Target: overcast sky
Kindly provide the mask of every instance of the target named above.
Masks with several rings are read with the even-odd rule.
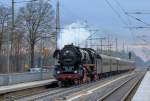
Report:
[[[132,12],[139,11],[146,12],[150,12],[150,1],[148,0],[60,0],[61,24],[63,25],[61,26],[66,25],[79,21],[83,22],[86,21],[88,25],[92,26],[93,27],[100,28],[105,30],[112,34],[112,36],[117,37],[119,40],[120,44],[122,44],[124,39],[128,45],[130,49],[130,50],[134,50],[137,54],[143,57],[143,59],[146,59],[142,51],[142,48],[143,47],[134,45],[134,44],[143,42],[141,40],[136,37],[141,35],[148,36],[149,32],[150,29],[142,29],[144,30],[138,29],[132,29],[130,32],[128,28],[130,26],[128,25],[133,26],[146,26],[146,25],[142,23],[137,21],[133,18],[126,15],[125,16],[125,12]],[[144,15],[131,15],[138,18],[147,23],[150,23],[150,18],[149,20],[150,15],[146,14],[142,14]],[[11,0],[0,0],[0,2],[1,2],[7,6],[11,6]],[[56,0],[51,0],[53,6],[55,9],[56,1]],[[18,3],[17,5],[16,3],[16,8],[20,6],[23,6],[24,3]],[[24,0],[15,0],[16,2],[19,1],[26,1]],[[150,47],[144,46],[148,48]],[[132,31],[132,35],[131,33]]]

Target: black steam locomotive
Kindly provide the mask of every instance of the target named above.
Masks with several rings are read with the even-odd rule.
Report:
[[[65,85],[69,83],[74,84],[78,84],[87,82],[100,79],[103,75],[114,74],[118,74],[116,73],[132,70],[134,69],[134,62],[129,60],[126,60],[114,57],[104,55],[100,54],[97,54],[96,51],[90,48],[82,48],[75,46],[72,44],[70,45],[68,45],[64,46],[64,48],[60,50],[56,50],[54,53],[54,57],[58,60],[58,65],[56,65],[55,72],[56,73],[54,73],[57,80],[61,82],[60,83],[61,85]]]

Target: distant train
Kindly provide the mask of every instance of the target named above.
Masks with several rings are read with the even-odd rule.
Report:
[[[70,84],[79,84],[97,80],[110,75],[115,74],[116,74],[132,70],[136,67],[135,66],[134,61],[131,61],[114,57],[103,55],[101,54],[97,54],[96,51],[90,48],[80,48],[71,44],[72,45],[65,45],[63,49],[55,51],[54,53],[54,57],[58,60],[58,65],[56,66],[54,75],[55,77],[59,82],[60,86],[62,86]]]

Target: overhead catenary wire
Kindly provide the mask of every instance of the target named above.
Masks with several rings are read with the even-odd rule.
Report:
[[[116,0],[114,0],[114,1],[120,8],[123,12],[125,14],[127,18],[128,23],[127,24],[129,27],[131,24],[131,22],[128,16],[129,15],[126,15],[126,10],[124,9],[120,3]]]
[[[118,12],[112,5],[108,0],[105,0],[108,5],[114,12],[118,17],[123,24],[127,25],[126,21],[124,21],[124,20],[120,14],[119,12],[118,14]]]
[[[119,7],[120,7],[124,14],[125,14],[126,11],[122,6],[117,0],[114,0]],[[129,30],[131,34],[133,40],[136,41],[135,35],[134,34],[131,28],[129,28]],[[131,24],[131,22],[128,16],[126,15],[128,23],[127,27],[128,26],[132,25]]]
[[[126,15],[127,15],[127,17],[128,23],[126,23],[118,12],[116,11],[108,0],[105,0],[106,2],[117,15],[120,20],[121,20],[124,25],[129,26],[131,25],[131,22],[127,14],[125,10],[117,0],[114,0],[115,3],[116,1],[116,3],[121,9],[124,13]],[[135,37],[138,37],[134,35],[132,28],[129,27],[129,30],[132,36],[133,40],[137,41]],[[140,19],[137,18],[135,19],[149,26],[149,24],[145,22]]]
[[[127,26],[131,25],[130,22],[131,23],[128,17],[128,21],[129,23],[128,23],[123,19],[121,15],[112,5],[109,1],[110,0],[105,0],[106,2],[109,6],[114,12],[118,17],[123,24],[123,25]],[[123,12],[125,12],[125,9],[121,6],[119,2],[115,1],[118,6],[120,7]],[[132,33],[130,29],[128,30]],[[133,37],[133,39],[134,39],[134,38]]]
[[[150,24],[145,22],[146,21],[141,20],[141,19],[131,15],[127,14],[127,15],[136,20],[146,25],[146,26],[150,26]]]
[[[135,17],[131,15],[127,15],[133,18],[134,19],[135,19],[140,22],[146,25],[147,26],[149,27],[135,27],[138,28],[149,28],[150,24],[149,24],[145,22],[139,18]],[[148,43],[149,44],[145,39],[142,38],[135,36],[140,39],[144,42]]]
[[[116,0],[113,1],[120,7],[120,8],[126,16],[127,18],[128,23],[127,26],[133,25],[132,24],[132,23],[128,15],[126,15],[126,11],[123,6],[122,8],[122,5],[120,4],[121,3]],[[136,37],[132,29],[132,28],[129,27],[129,30],[133,40],[136,41],[137,41],[136,38]]]
[[[125,12],[126,15],[129,16],[134,19],[148,26],[150,26],[150,24],[149,24],[145,22],[139,18],[135,17],[131,15],[130,14],[130,13]],[[143,39],[143,38],[136,36],[138,38],[142,41],[147,44],[148,44],[150,43],[146,41],[148,40]],[[142,51],[143,51],[145,58],[147,56],[143,50],[144,47],[142,47]],[[138,27],[141,28],[145,28],[143,27]],[[130,29],[131,29],[131,28],[130,27]]]
[[[132,12],[134,11],[130,12],[127,12],[127,14],[131,14],[138,15],[146,14],[150,14],[150,10],[146,10],[142,11],[136,11]]]

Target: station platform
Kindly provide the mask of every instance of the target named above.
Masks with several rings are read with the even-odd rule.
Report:
[[[52,83],[57,81],[54,79],[50,79],[48,80],[37,81],[31,82],[21,83],[12,85],[4,86],[0,86],[0,94],[3,94],[16,91],[27,89],[31,88],[38,87],[45,85],[51,84]]]
[[[149,70],[146,74],[139,87],[132,100],[133,101],[150,101],[150,72]]]

